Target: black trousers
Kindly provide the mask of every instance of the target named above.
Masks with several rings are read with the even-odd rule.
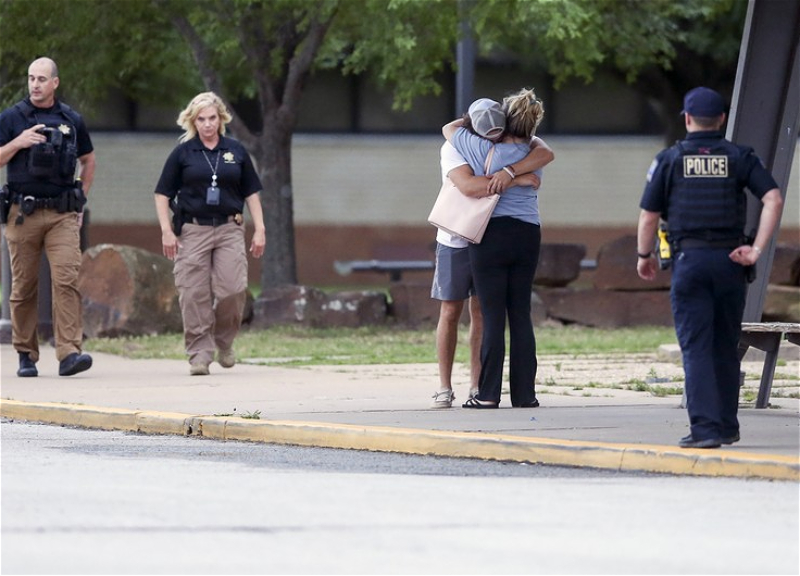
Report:
[[[520,406],[535,400],[535,379],[537,368],[536,345],[531,318],[531,293],[541,245],[541,230],[539,226],[510,217],[496,217],[491,219],[482,242],[469,245],[471,266],[476,290],[482,309],[484,326],[481,350],[481,369],[478,400],[500,402],[505,352],[505,330],[507,316],[510,332],[510,391],[512,406]]]
[[[740,364],[738,356],[738,343],[741,332],[741,324],[746,298],[745,268],[728,258],[729,248],[698,248],[679,251],[673,261],[671,300],[677,337],[682,351],[687,404],[692,436],[698,440],[730,437],[739,433],[738,410]]]

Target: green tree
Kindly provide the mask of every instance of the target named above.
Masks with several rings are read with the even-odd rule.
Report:
[[[479,0],[259,0],[0,0],[0,99],[5,105],[25,93],[25,69],[34,56],[49,55],[59,62],[71,100],[78,104],[104,97],[112,88],[121,91],[133,102],[154,102],[181,107],[192,94],[208,88],[223,97],[234,115],[230,130],[252,154],[262,181],[268,246],[262,270],[262,288],[296,282],[291,171],[291,141],[305,84],[315,69],[337,69],[346,74],[367,73],[394,90],[396,108],[409,108],[415,96],[440,93],[437,77],[453,68],[460,13],[470,21],[483,54],[510,51],[523,63],[539,62],[546,65],[558,84],[573,76],[589,82],[599,70],[612,70],[659,103],[665,120],[680,108],[680,93],[709,78],[708,67],[720,71],[720,83],[735,72],[735,61],[745,0]]]
[[[545,65],[558,85],[570,78],[578,78],[590,83],[600,71],[610,73],[631,85],[650,100],[667,130],[666,139],[670,143],[685,132],[680,113],[684,93],[695,86],[703,85],[714,88],[729,96],[735,80],[739,50],[748,2],[744,0],[570,0],[551,2],[535,2],[528,0],[482,0],[474,3],[471,18],[484,53],[494,50],[513,51],[521,63]]]

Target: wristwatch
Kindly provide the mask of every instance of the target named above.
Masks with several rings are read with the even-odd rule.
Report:
[[[652,251],[645,253],[637,253],[638,258],[643,259],[649,259],[652,255]]]

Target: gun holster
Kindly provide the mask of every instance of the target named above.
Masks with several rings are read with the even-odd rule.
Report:
[[[11,202],[11,194],[7,185],[5,185],[0,188],[0,224],[5,224],[8,222],[8,218]]]
[[[172,220],[174,234],[177,236],[180,236],[182,232],[182,227],[184,223],[183,215],[183,211],[175,206],[173,213]]]
[[[87,199],[80,185],[70,190],[65,194],[66,198],[66,212],[72,212],[81,213],[87,201]]]

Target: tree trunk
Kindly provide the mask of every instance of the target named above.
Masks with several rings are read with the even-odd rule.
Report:
[[[266,248],[262,263],[261,278],[262,290],[288,284],[297,284],[293,212],[293,190],[291,178],[291,130],[284,133],[279,129],[270,129],[266,127],[258,145],[257,170],[263,186],[262,201],[266,231]]]

